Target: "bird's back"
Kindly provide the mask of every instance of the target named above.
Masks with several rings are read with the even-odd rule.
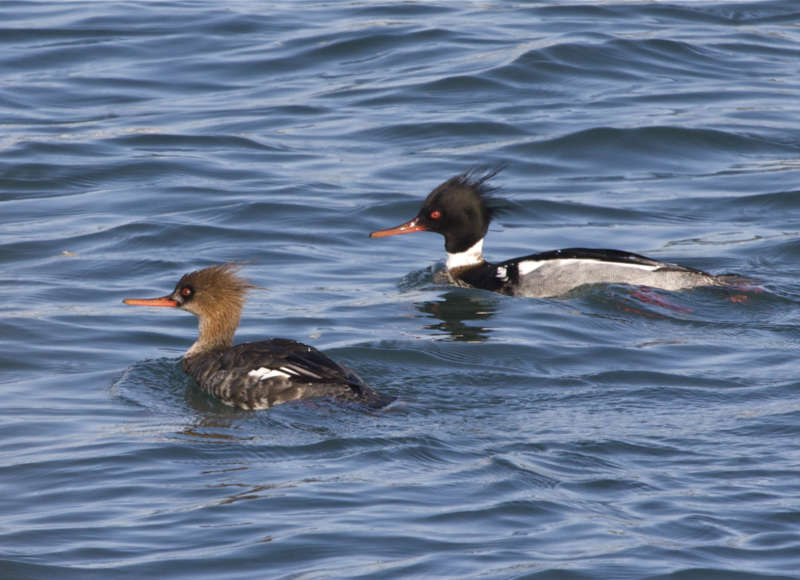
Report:
[[[263,409],[292,400],[323,397],[355,402],[376,408],[386,404],[393,399],[379,395],[353,371],[337,363],[315,348],[298,342],[286,339],[273,339],[264,341],[244,343],[226,349],[214,350],[184,357],[183,369],[195,379],[203,390],[227,404],[247,409]]]

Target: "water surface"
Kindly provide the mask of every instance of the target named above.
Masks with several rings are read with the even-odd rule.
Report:
[[[0,259],[0,390],[0,567],[8,578],[330,578],[794,578],[800,564],[800,387],[797,354],[800,341],[800,6],[795,2],[268,2],[11,2],[0,5]],[[509,164],[494,182],[509,204],[486,239],[487,258],[498,259],[563,247],[615,247],[718,273],[735,272],[763,281],[755,290],[702,289],[677,294],[612,286],[579,289],[561,300],[518,299],[443,285],[435,278],[444,258],[442,239],[430,233],[371,241],[366,234],[412,217],[430,188],[467,168]],[[251,294],[238,340],[278,336],[306,341],[359,371],[376,389],[401,401],[379,414],[318,400],[244,413],[204,396],[180,370],[180,356],[194,338],[196,320],[186,313],[125,308],[123,297],[163,295],[186,271],[224,261],[248,261],[244,273],[264,290]]]

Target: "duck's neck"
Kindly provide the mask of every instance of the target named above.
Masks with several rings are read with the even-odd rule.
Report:
[[[446,266],[447,270],[451,272],[470,268],[484,263],[485,261],[483,257],[482,250],[484,239],[482,238],[464,251],[458,252],[447,252],[447,257]]]
[[[199,331],[197,340],[189,349],[184,356],[191,356],[214,350],[230,348],[232,345],[234,335],[239,323],[241,311],[228,311],[224,313],[200,316],[198,322],[198,327]]]

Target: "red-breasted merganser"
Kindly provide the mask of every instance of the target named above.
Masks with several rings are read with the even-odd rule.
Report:
[[[237,275],[238,267],[233,264],[223,264],[194,271],[182,277],[171,294],[153,299],[124,299],[124,303],[131,305],[180,308],[198,316],[199,336],[182,358],[182,369],[194,378],[203,390],[226,404],[247,409],[262,409],[297,399],[326,398],[355,402],[376,408],[389,404],[394,398],[379,395],[353,371],[335,362],[313,347],[288,339],[276,339],[232,345],[234,334],[238,326],[246,292],[256,287]]]
[[[498,208],[497,201],[490,196],[492,189],[486,182],[499,171],[494,170],[483,174],[470,171],[451,178],[438,186],[429,194],[416,217],[396,227],[372,232],[369,237],[374,238],[424,231],[436,232],[444,236],[447,255],[446,268],[451,281],[458,285],[478,288],[515,296],[536,297],[555,297],[585,284],[614,283],[644,286],[668,290],[676,290],[702,286],[725,286],[746,282],[744,278],[733,275],[715,276],[702,271],[674,264],[657,261],[640,255],[619,250],[572,248],[537,253],[494,264],[484,260],[482,249],[492,216]]]

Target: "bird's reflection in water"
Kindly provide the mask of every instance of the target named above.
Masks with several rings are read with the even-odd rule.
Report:
[[[425,326],[425,328],[449,334],[455,341],[472,342],[482,342],[488,340],[492,330],[477,324],[469,324],[470,321],[477,321],[486,320],[495,314],[499,302],[497,297],[480,292],[460,290],[453,290],[445,293],[440,299],[416,304],[417,309],[427,317],[439,319],[439,322]]]

